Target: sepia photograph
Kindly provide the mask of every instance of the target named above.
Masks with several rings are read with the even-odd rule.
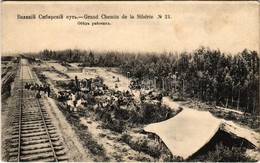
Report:
[[[159,162],[260,162],[260,69],[259,40],[260,36],[259,1],[95,1],[29,1],[6,1],[1,3],[1,162]]]

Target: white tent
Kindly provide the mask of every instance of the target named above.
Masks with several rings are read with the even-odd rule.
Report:
[[[210,140],[215,134],[218,130],[221,124],[221,120],[214,117],[208,112],[189,109],[185,109],[174,117],[165,121],[148,125],[144,129],[145,131],[154,133],[158,135],[163,141],[168,148],[172,153],[172,154],[176,156],[180,156],[186,159],[192,155],[210,141]]]
[[[227,132],[240,137],[244,138],[250,142],[256,147],[259,148],[259,142],[260,134],[236,124],[231,121],[228,121],[214,117],[210,112],[204,111],[200,111],[192,109],[185,108],[179,114],[172,118],[165,121],[148,125],[143,129],[147,132],[151,132],[157,134],[168,148],[174,156],[180,156],[186,159],[193,155],[200,149],[207,144],[218,131],[220,128],[220,126]]]

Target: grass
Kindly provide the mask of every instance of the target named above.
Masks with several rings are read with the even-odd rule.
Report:
[[[122,141],[129,145],[131,148],[137,151],[143,152],[151,156],[156,160],[160,161],[169,162],[183,161],[184,160],[180,157],[176,157],[171,154],[171,153],[162,141],[160,141],[160,138],[154,134],[150,133],[137,133],[125,132],[122,134],[121,141]],[[138,157],[137,160],[138,161],[150,161],[142,157]]]
[[[105,151],[102,145],[98,144],[97,140],[95,140],[89,132],[87,126],[83,125],[84,124],[79,123],[79,116],[69,111],[70,110],[65,108],[67,107],[65,106],[60,102],[56,102],[59,108],[62,112],[66,118],[69,123],[71,124],[73,129],[81,141],[83,146],[89,150],[93,155],[97,157],[96,160],[97,161],[109,161],[109,158],[106,156]]]
[[[188,161],[200,162],[201,161],[206,162],[204,161],[215,162],[254,162],[258,160],[253,160],[247,156],[245,154],[246,149],[242,147],[230,147],[232,148],[222,145],[224,144],[220,143],[216,145],[215,149],[210,151],[203,155],[201,155],[194,159]]]

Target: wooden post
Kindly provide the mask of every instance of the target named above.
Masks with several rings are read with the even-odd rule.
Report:
[[[184,83],[184,78],[183,81],[183,91],[182,89],[184,95],[184,88],[185,84]]]
[[[163,92],[164,90],[164,86],[165,82],[164,84],[164,78],[162,78],[162,82]]]
[[[226,109],[228,105],[228,99],[226,99]]]
[[[233,104],[233,89],[234,89],[232,84],[232,96],[231,94],[232,98],[232,106]]]
[[[240,88],[239,91],[239,95],[237,103],[237,111],[239,109],[240,99]]]

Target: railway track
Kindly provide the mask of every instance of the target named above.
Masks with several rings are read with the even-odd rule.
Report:
[[[29,162],[31,161],[36,162],[50,162],[67,161],[66,153],[55,127],[54,126],[51,121],[51,119],[46,110],[46,109],[39,99],[35,98],[35,91],[24,89],[24,82],[31,83],[36,83],[32,76],[29,67],[25,65],[21,65],[20,78],[19,80],[15,82],[15,92],[17,95],[17,99],[19,99],[16,104],[17,108],[17,112],[15,114],[15,120],[13,124],[13,136],[11,142],[11,147],[9,153],[9,162]],[[25,80],[23,74],[27,74],[27,78]],[[27,70],[27,73],[23,72]]]

